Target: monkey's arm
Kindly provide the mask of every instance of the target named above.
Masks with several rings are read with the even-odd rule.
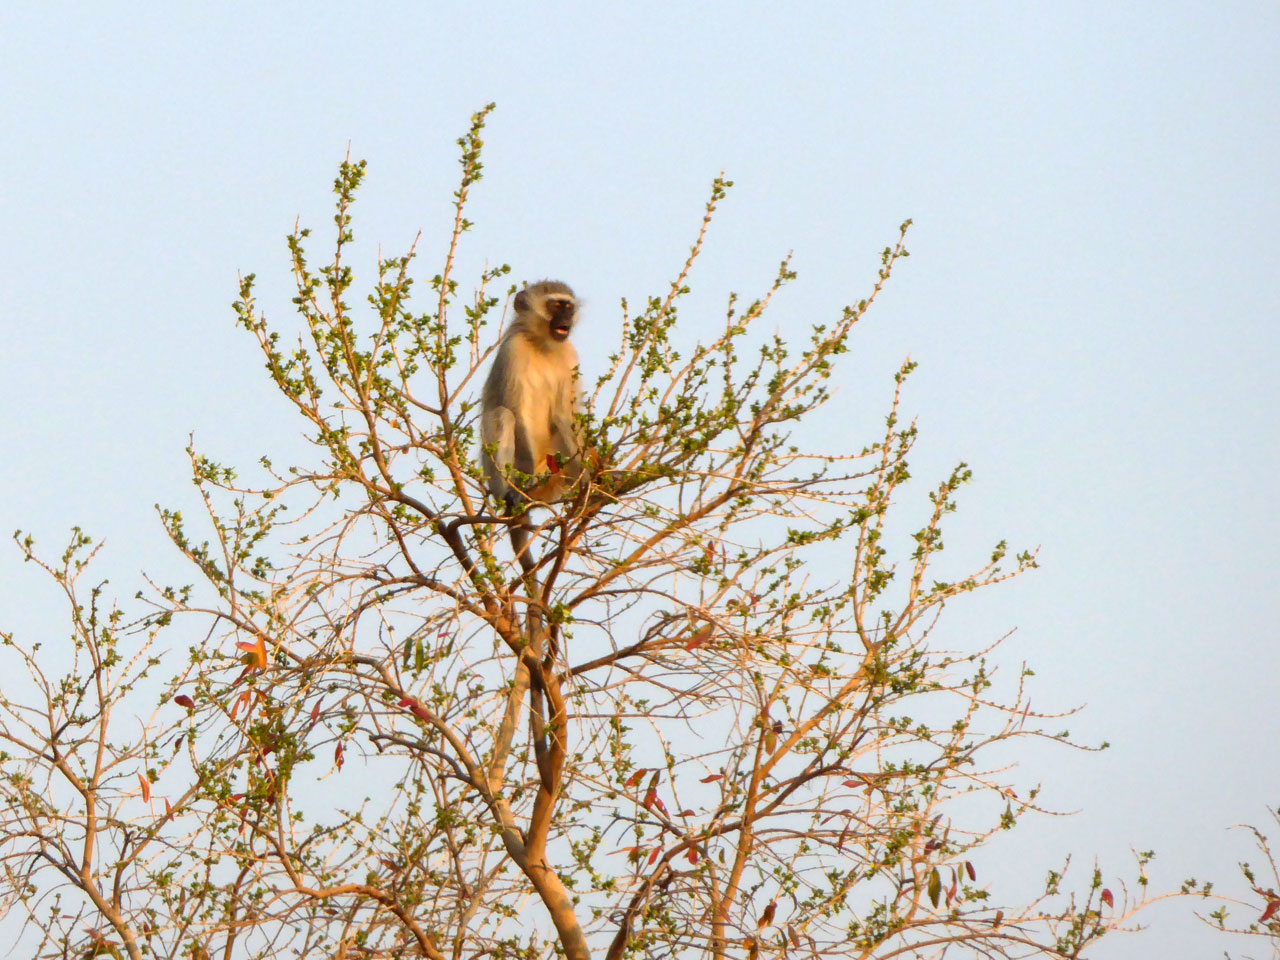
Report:
[[[497,406],[483,413],[481,425],[481,435],[483,447],[482,463],[490,493],[500,501],[512,490],[506,478],[507,471],[513,466],[515,455],[515,414],[506,407]],[[493,454],[488,453],[492,447]]]

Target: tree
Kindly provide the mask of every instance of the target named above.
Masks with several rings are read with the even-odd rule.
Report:
[[[798,343],[758,333],[774,294],[795,275],[785,259],[766,294],[744,305],[731,295],[720,329],[692,347],[679,344],[674,326],[713,214],[731,184],[716,178],[694,246],[670,288],[634,311],[623,301],[619,346],[588,391],[589,470],[567,501],[516,519],[536,527],[532,571],[515,563],[505,537],[511,521],[484,501],[474,404],[508,267],[486,270],[462,303],[453,269],[469,193],[480,177],[485,108],[460,140],[462,173],[450,246],[420,313],[413,305],[415,250],[380,261],[367,309],[353,304],[352,208],[366,165],[345,160],[335,182],[337,235],[331,260],[313,268],[305,229],[288,238],[301,332],[295,339],[265,317],[245,276],[235,308],[281,395],[305,425],[315,457],[283,470],[264,457],[256,482],[190,448],[204,534],[178,510],[160,511],[168,533],[199,575],[190,585],[156,583],[132,616],[79,585],[94,548],[79,530],[59,561],[43,561],[28,537],[19,544],[67,593],[76,661],[62,677],[47,673],[39,647],[4,641],[32,677],[32,698],[2,701],[6,894],[42,931],[38,955],[218,956],[715,957],[1074,956],[1145,903],[1145,883],[1117,899],[1097,871],[1073,894],[1053,869],[1041,896],[1003,904],[978,872],[979,849],[1037,807],[1036,794],[986,759],[997,744],[1033,737],[1069,743],[1026,698],[1027,669],[1000,694],[991,650],[940,650],[934,637],[945,605],[1035,567],[1034,552],[1009,553],[1003,540],[960,578],[935,580],[944,522],[971,473],[962,463],[929,494],[930,512],[901,561],[890,558],[891,522],[918,432],[899,412],[910,362],[896,372],[882,434],[860,450],[812,449],[807,423],[825,400],[851,335],[903,256],[906,228],[884,253],[868,295]],[[183,664],[157,638],[176,624],[203,625]]]
[[[1213,884],[1188,880],[1184,886],[1184,892],[1195,892],[1207,899],[1213,897],[1217,907],[1200,918],[1216,928],[1239,939],[1249,938],[1270,948],[1270,957],[1280,957],[1280,864],[1267,833],[1257,826],[1245,825],[1244,829],[1252,836],[1256,850],[1263,860],[1258,868],[1246,861],[1239,862],[1240,873],[1252,894],[1247,900],[1213,893]],[[1242,909],[1251,913],[1256,910],[1258,915],[1250,920],[1234,919],[1231,914],[1232,909]],[[1274,825],[1280,825],[1280,808],[1269,811]]]

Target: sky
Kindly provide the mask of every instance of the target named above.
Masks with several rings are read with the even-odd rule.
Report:
[[[486,4],[6,4],[0,11],[0,316],[0,530],[26,529],[53,550],[76,523],[107,543],[99,569],[126,598],[141,585],[140,572],[178,569],[153,505],[191,505],[186,441],[233,463],[298,446],[297,431],[230,310],[240,272],[256,272],[268,316],[289,309],[285,238],[297,219],[327,237],[333,174],[347,152],[370,165],[355,215],[366,279],[377,251],[401,252],[421,230],[424,272],[444,254],[457,175],[455,142],[474,111],[495,100],[461,276],[474,278],[485,263],[511,263],[515,279],[569,279],[586,304],[578,346],[588,376],[614,343],[620,303],[663,291],[688,252],[712,178],[722,171],[735,183],[714,224],[681,323],[716,325],[729,292],[761,294],[789,251],[799,276],[771,310],[779,329],[828,321],[869,290],[881,250],[909,217],[911,254],[857,334],[823,425],[854,446],[871,439],[901,360],[918,361],[904,405],[921,426],[915,498],[962,459],[975,469],[946,542],[958,565],[1001,540],[1040,548],[1041,570],[953,612],[955,637],[975,645],[1017,628],[1004,657],[1036,669],[1035,706],[1088,705],[1071,732],[1109,751],[1028,756],[1024,776],[1044,781],[1046,801],[1075,815],[1027,826],[1016,856],[1046,868],[1064,853],[1127,874],[1129,849],[1156,849],[1152,889],[1169,889],[1193,874],[1235,889],[1234,864],[1251,853],[1235,823],[1262,823],[1280,799],[1276,678],[1280,673],[1280,524],[1275,506],[1280,455],[1280,6],[1268,3],[1112,2],[1066,4]],[[1151,912],[1145,935],[1102,944],[1093,957],[1218,955],[1229,945],[1190,921],[1185,903]],[[12,548],[0,548],[0,626],[27,635],[61,631],[52,597]]]

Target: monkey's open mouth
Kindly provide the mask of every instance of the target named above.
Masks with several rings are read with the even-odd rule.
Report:
[[[566,339],[570,332],[571,324],[563,321],[556,321],[551,324],[550,329],[551,336],[558,341],[562,341]]]

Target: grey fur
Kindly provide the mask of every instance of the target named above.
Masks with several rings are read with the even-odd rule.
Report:
[[[524,287],[514,298],[515,316],[501,341],[482,392],[482,463],[489,491],[499,500],[527,499],[534,502],[555,502],[580,471],[580,445],[576,430],[577,395],[576,380],[577,354],[567,337],[577,316],[577,301],[570,286],[561,282],[547,280]],[[532,478],[525,482],[512,476],[511,471]],[[556,470],[549,468],[548,457],[555,458]]]

